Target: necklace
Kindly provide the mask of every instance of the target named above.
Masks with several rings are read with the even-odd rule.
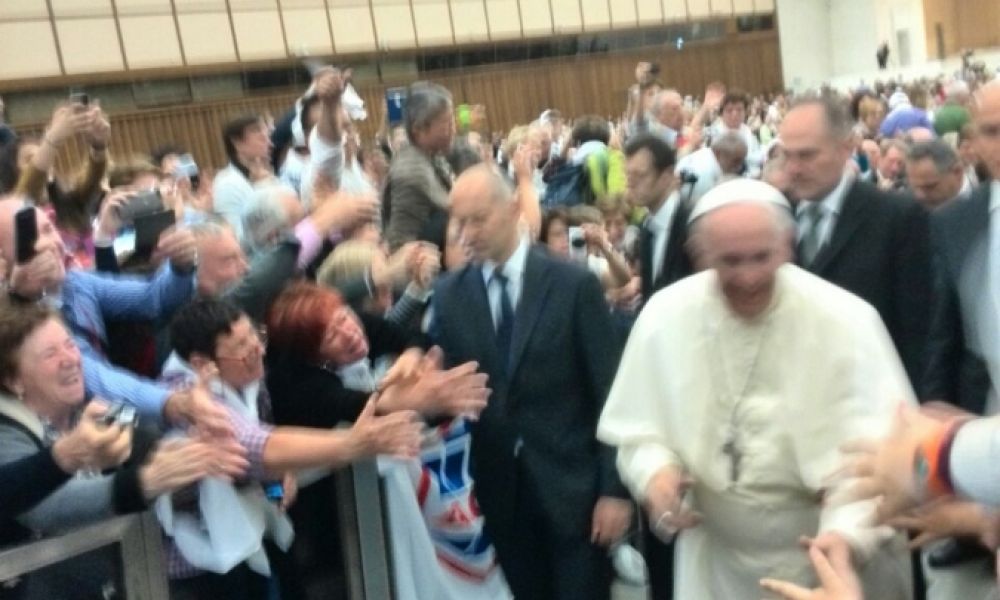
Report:
[[[720,451],[729,458],[730,467],[729,472],[731,485],[739,481],[743,452],[739,432],[743,421],[739,415],[758,364],[765,337],[770,328],[770,315],[764,323],[754,326],[752,333],[753,352],[745,367],[734,385],[730,376],[740,365],[726,365],[726,354],[722,338],[722,326],[708,327],[715,330],[712,336],[714,356],[708,357],[713,380],[720,398],[729,406],[730,412],[725,440]]]

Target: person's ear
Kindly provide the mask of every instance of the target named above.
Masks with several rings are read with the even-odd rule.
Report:
[[[191,355],[188,362],[199,378],[203,381],[209,381],[217,375],[219,370],[217,365],[213,359],[203,354],[195,352]]]
[[[4,386],[14,394],[19,400],[23,397],[24,391],[24,387],[21,381],[20,377],[12,377],[4,381]]]

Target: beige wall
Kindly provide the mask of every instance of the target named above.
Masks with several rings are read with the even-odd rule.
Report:
[[[0,82],[16,82],[22,87],[33,78],[82,75],[154,69],[196,69],[204,66],[286,59],[299,54],[324,55],[362,53],[543,37],[555,34],[639,27],[690,19],[773,11],[773,1],[757,0],[49,0],[0,0]]]

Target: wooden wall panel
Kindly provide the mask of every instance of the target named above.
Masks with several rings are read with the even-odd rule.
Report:
[[[632,82],[635,63],[639,60],[654,60],[661,64],[663,82],[684,94],[701,95],[709,82],[723,78],[729,85],[754,93],[778,90],[782,87],[777,35],[737,36],[716,44],[691,44],[682,51],[647,48],[630,52],[514,64],[435,74],[431,79],[452,91],[455,104],[478,103],[485,105],[490,130],[507,132],[513,125],[530,123],[545,109],[559,108],[568,118],[591,113],[615,119],[624,109],[625,90]],[[204,167],[222,167],[225,163],[220,131],[227,120],[243,114],[269,112],[277,118],[287,111],[301,91],[233,100],[204,102],[175,107],[112,115],[112,156],[146,152],[163,143],[175,142],[189,149]],[[360,86],[358,91],[365,101],[370,117],[358,127],[365,137],[373,136],[384,121],[384,95],[386,88],[408,84],[413,78]],[[59,170],[63,172],[82,148],[70,147],[59,163]],[[24,133],[41,132],[42,124],[16,125]]]

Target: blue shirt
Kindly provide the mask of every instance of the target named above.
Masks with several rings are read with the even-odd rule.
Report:
[[[899,132],[907,133],[910,129],[921,127],[933,130],[933,125],[926,111],[912,106],[901,106],[891,112],[883,122],[880,128],[880,133],[885,137],[893,137]]]
[[[82,352],[84,379],[87,392],[109,400],[124,402],[135,406],[143,415],[161,418],[164,403],[171,393],[167,388],[109,363],[104,352],[107,341],[105,318],[128,320],[155,320],[164,318],[189,301],[194,295],[194,273],[183,275],[174,272],[170,266],[164,266],[152,279],[92,273],[73,269],[67,273],[60,298],[62,314]]]

